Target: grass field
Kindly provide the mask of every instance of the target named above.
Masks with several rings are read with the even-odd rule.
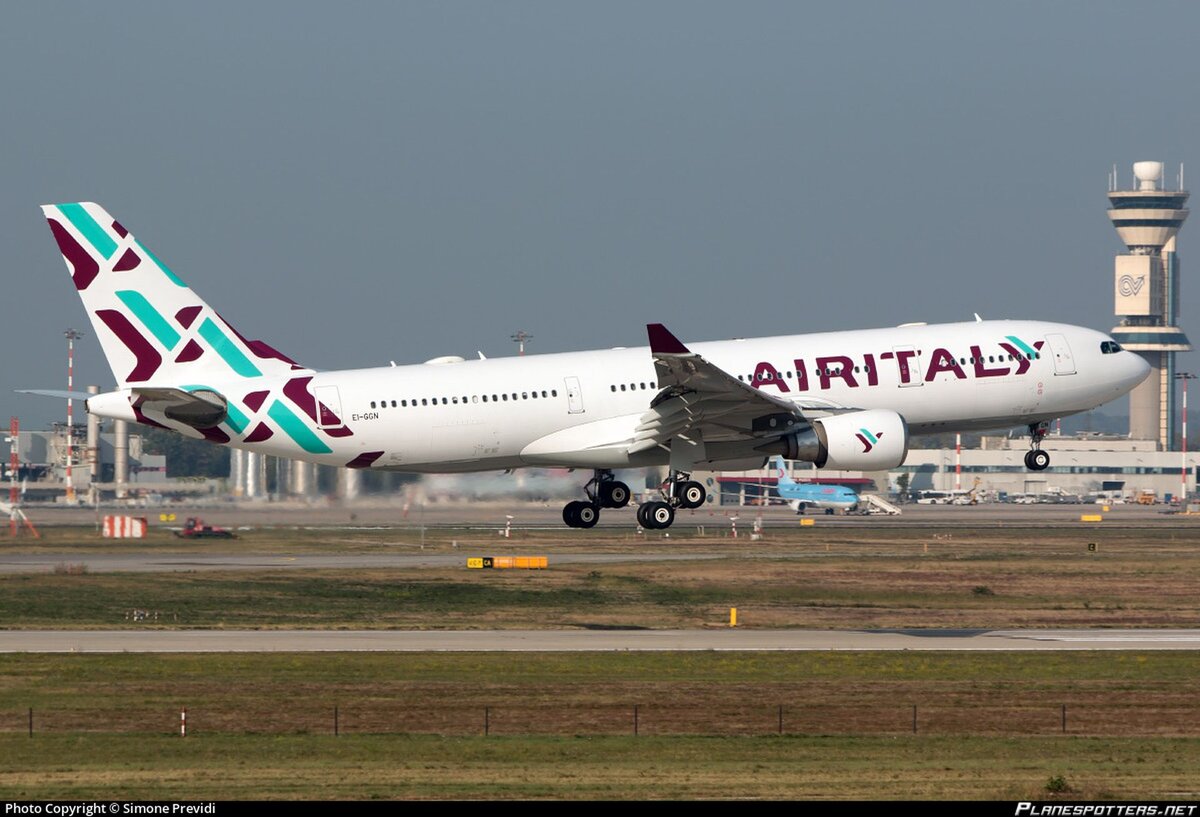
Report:
[[[1194,771],[1200,766],[1200,743],[1197,739],[861,737],[541,737],[445,738],[407,735],[331,736],[233,736],[179,737],[91,734],[30,739],[0,735],[0,797],[7,800],[214,799],[544,798],[567,799],[741,798],[850,799],[1052,799],[1047,782],[1061,777],[1067,798],[1195,800],[1200,794]]]
[[[101,540],[91,531],[55,529],[36,547],[71,554],[59,571],[0,575],[0,620],[6,628],[227,627],[383,628],[700,627],[727,622],[729,607],[738,606],[740,624],[747,627],[998,628],[1031,627],[1185,627],[1200,621],[1200,528],[1135,530],[1131,528],[938,530],[923,528],[874,529],[834,528],[770,531],[761,542],[682,536],[653,545],[660,552],[720,557],[682,561],[593,565],[555,564],[555,556],[582,551],[645,554],[648,544],[627,533],[581,532],[564,545],[560,534],[534,530],[502,544],[465,529],[440,529],[427,533],[426,552],[461,555],[464,567],[306,570],[265,567],[253,570],[109,574],[88,570],[88,554],[130,550],[130,544]],[[253,530],[235,542],[181,543],[173,539],[138,544],[144,553],[407,553],[415,551],[411,531],[327,531]],[[466,570],[467,554],[547,553],[552,568],[544,572]]]
[[[690,654],[453,654],[0,656],[0,798],[199,798],[554,797],[1045,798],[1049,778],[1064,777],[1071,797],[1196,798],[1195,769],[1200,767],[1199,681],[1188,653],[1108,654]],[[775,702],[783,704],[790,722],[783,736],[774,732]],[[921,733],[911,735],[908,704],[921,702]],[[1069,704],[1073,722],[1065,736],[1058,731],[1061,703]],[[177,737],[179,709],[188,706],[189,737]],[[642,704],[639,736],[632,736],[631,702]],[[490,736],[483,736],[482,706],[493,707]],[[340,705],[340,737],[333,737],[332,706]],[[27,710],[34,708],[35,735],[27,737]]]

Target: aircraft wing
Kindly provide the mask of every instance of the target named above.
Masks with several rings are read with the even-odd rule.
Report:
[[[673,438],[697,435],[706,442],[766,440],[809,427],[805,416],[809,408],[757,389],[691,351],[661,324],[649,324],[647,329],[660,389],[637,426],[629,453],[634,454],[667,444]],[[813,410],[823,413],[846,409],[830,406],[812,406]]]

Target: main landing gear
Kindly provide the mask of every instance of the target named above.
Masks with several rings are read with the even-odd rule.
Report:
[[[707,492],[703,485],[690,479],[689,473],[674,470],[661,489],[663,501],[654,501],[641,504],[637,510],[637,522],[645,529],[656,530],[669,528],[674,521],[676,509],[694,509],[703,506],[707,499]],[[566,525],[573,528],[590,528],[595,526],[599,519],[601,508],[622,508],[629,504],[632,495],[628,485],[615,479],[611,471],[599,468],[584,488],[589,501],[572,501],[563,508],[562,516]]]
[[[637,512],[637,520],[642,527],[649,530],[667,529],[674,522],[676,508],[693,509],[701,507],[707,499],[707,493],[703,485],[690,479],[690,474],[679,471],[672,471],[671,475],[662,487],[661,492],[665,501],[654,501],[640,505]]]
[[[1027,468],[1032,471],[1044,471],[1050,464],[1050,455],[1041,449],[1041,444],[1049,429],[1049,422],[1040,422],[1029,426],[1031,437],[1031,449],[1025,456],[1024,461]]]
[[[631,492],[628,485],[615,479],[613,473],[606,469],[596,469],[593,477],[584,488],[588,501],[572,501],[563,508],[563,519],[567,526],[575,528],[591,528],[598,522],[600,510],[604,508],[618,508],[625,507],[631,499]]]

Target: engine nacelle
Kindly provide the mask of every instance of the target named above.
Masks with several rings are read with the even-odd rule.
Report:
[[[813,420],[810,429],[781,438],[770,446],[765,446],[759,449],[782,454],[786,459],[812,462],[820,468],[871,471],[892,469],[903,463],[908,452],[908,430],[904,419],[896,412],[884,408],[847,413]]]

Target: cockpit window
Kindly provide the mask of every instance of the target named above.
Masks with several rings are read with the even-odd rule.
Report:
[[[1100,347],[1102,354],[1113,354],[1122,351],[1122,347],[1114,341],[1103,341],[1100,345]]]

